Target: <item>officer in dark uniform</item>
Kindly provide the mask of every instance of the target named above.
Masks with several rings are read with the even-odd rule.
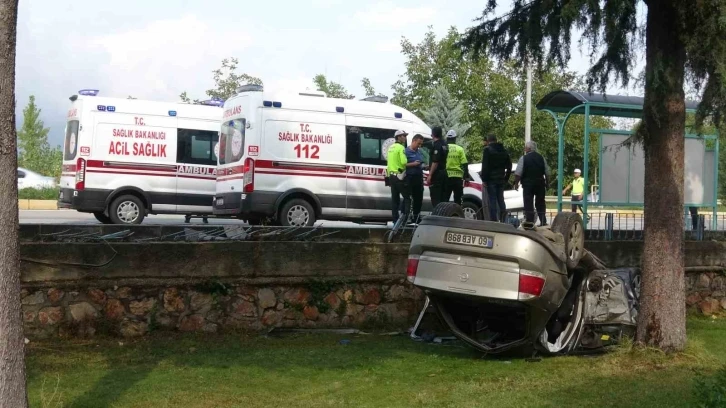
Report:
[[[550,173],[550,169],[544,157],[537,152],[537,146],[535,142],[531,141],[525,143],[525,155],[520,158],[515,173],[515,188],[517,190],[521,181],[523,189],[524,210],[527,223],[533,224],[535,220],[535,209],[541,226],[547,226],[545,193],[549,183]]]
[[[446,169],[447,164],[448,148],[446,141],[443,138],[443,132],[441,127],[437,126],[432,128],[432,133],[433,145],[430,153],[431,161],[429,174],[427,178],[427,183],[429,187],[432,206],[435,208],[439,203],[448,201],[448,197],[446,197],[447,190],[446,183],[448,177]]]

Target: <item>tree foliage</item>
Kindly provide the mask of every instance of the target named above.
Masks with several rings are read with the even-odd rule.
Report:
[[[369,78],[363,78],[361,82],[363,89],[364,87],[365,95],[366,97],[375,96],[377,95],[373,86],[372,86]]]
[[[446,132],[451,129],[455,131],[460,140],[469,141],[465,136],[471,126],[465,122],[464,118],[465,112],[464,104],[454,99],[445,86],[439,85],[434,91],[431,106],[423,112],[423,119],[430,127],[439,126]],[[459,143],[466,148],[466,143]]]
[[[526,78],[523,71],[511,62],[498,64],[484,57],[476,59],[469,55],[461,55],[461,51],[457,44],[463,37],[453,26],[443,38],[437,39],[431,27],[420,43],[415,44],[406,38],[402,39],[402,51],[406,60],[406,71],[393,86],[394,94],[392,102],[410,110],[418,116],[423,117],[434,101],[434,91],[439,87],[445,87],[451,96],[463,104],[462,122],[472,125],[466,136],[467,156],[471,162],[481,161],[482,147],[481,140],[489,133],[495,134],[508,150],[514,161],[518,159],[524,148]],[[561,89],[585,89],[584,80],[572,72],[552,68],[534,73],[532,96],[535,103],[552,90]],[[532,139],[538,143],[538,149],[550,163],[557,163],[558,134],[554,120],[548,113],[532,110]],[[570,174],[573,168],[583,166],[584,150],[584,119],[580,116],[573,116],[567,123],[565,135],[565,172]],[[592,137],[590,156],[590,168],[597,169],[597,139]],[[612,127],[612,122],[604,118],[592,118],[592,127],[607,128]],[[590,176],[594,182],[594,170]]]
[[[62,150],[59,146],[54,148],[49,145],[48,136],[50,129],[45,127],[43,122],[40,118],[41,111],[35,103],[35,97],[31,94],[28,104],[23,110],[23,122],[21,128],[17,130],[18,140],[18,166],[34,171],[47,176],[59,177],[62,165]]]
[[[263,83],[261,79],[244,73],[237,73],[239,62],[238,58],[223,58],[221,67],[213,71],[214,87],[206,91],[206,95],[213,99],[225,100],[235,95],[236,91],[240,86],[249,84],[262,85]],[[186,90],[179,95],[182,102],[193,103],[200,103],[199,99],[192,100],[188,95]]]
[[[312,78],[317,90],[324,92],[327,96],[332,98],[351,99],[355,98],[355,96],[348,93],[344,86],[331,80],[328,80],[325,75],[319,74]]]

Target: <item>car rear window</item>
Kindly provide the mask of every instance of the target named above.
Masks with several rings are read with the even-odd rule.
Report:
[[[64,160],[71,160],[75,159],[77,152],[78,146],[79,120],[70,120],[67,124],[65,139]]]

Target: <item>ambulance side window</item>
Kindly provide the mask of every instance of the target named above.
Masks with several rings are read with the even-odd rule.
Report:
[[[217,159],[214,153],[214,147],[218,140],[218,132],[201,130],[185,129],[177,129],[178,138],[177,149],[177,162],[182,163],[205,165],[211,165],[213,166],[217,164]]]
[[[346,163],[354,163],[386,166],[386,156],[383,154],[384,142],[393,137],[395,130],[390,129],[372,128],[353,126],[347,126],[346,129],[347,136],[346,141]]]

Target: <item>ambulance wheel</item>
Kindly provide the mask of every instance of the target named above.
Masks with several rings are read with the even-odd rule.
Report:
[[[102,212],[94,212],[93,214],[96,219],[103,224],[111,224],[112,222],[109,216],[107,216]]]
[[[124,195],[114,200],[109,210],[111,221],[115,224],[139,224],[143,221],[145,214],[145,208],[142,202],[138,197],[131,195]]]
[[[297,227],[306,226],[313,226],[315,222],[315,213],[312,206],[305,200],[301,199],[292,199],[283,205],[279,215],[279,221],[282,226],[293,226]]]
[[[481,215],[481,208],[471,201],[465,201],[462,206],[463,212],[466,219],[470,219],[479,220]]]

